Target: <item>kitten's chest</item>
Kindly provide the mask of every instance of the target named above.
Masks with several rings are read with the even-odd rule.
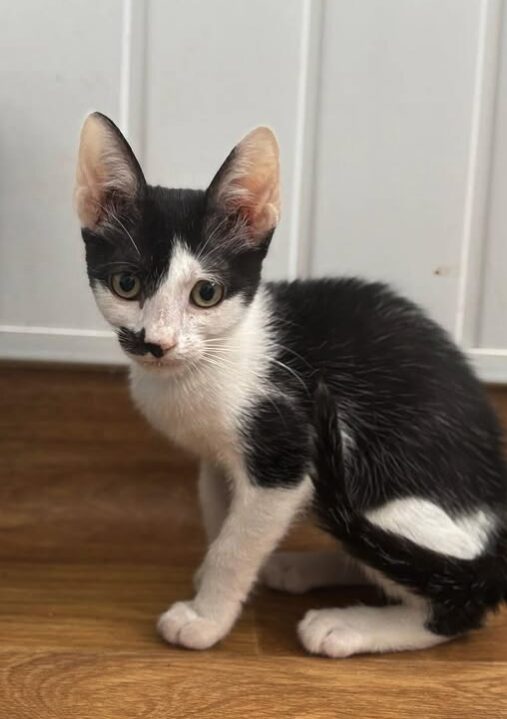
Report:
[[[141,372],[131,371],[131,393],[135,403],[151,424],[171,440],[190,452],[206,459],[222,460],[240,448],[239,417],[241,409],[232,389],[225,386],[219,377],[204,377],[194,381],[192,385],[172,380],[166,381]]]

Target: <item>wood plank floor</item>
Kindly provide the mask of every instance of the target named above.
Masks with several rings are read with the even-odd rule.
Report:
[[[333,589],[295,598],[258,588],[230,636],[214,649],[199,654],[166,646],[156,635],[153,621],[173,600],[190,597],[192,572],[204,548],[196,506],[194,464],[155,435],[131,407],[123,373],[110,371],[1,366],[0,381],[0,719],[116,719],[145,718],[310,717],[314,719],[423,717],[427,719],[457,717],[464,719],[507,717],[507,610],[491,618],[486,628],[467,638],[423,652],[361,657],[335,661],[305,656],[296,639],[295,625],[306,609],[376,599],[371,592]],[[292,532],[288,545],[311,548],[329,541],[304,525]],[[496,388],[491,394],[507,427],[507,389]]]

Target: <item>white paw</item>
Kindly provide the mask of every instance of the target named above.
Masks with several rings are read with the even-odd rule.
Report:
[[[272,589],[295,594],[303,593],[312,588],[312,586],[296,554],[292,552],[277,552],[270,557],[261,572],[260,577],[262,583]]]
[[[220,640],[227,632],[229,627],[224,627],[214,620],[199,615],[193,607],[193,601],[178,602],[160,616],[157,627],[160,634],[169,643],[182,646],[191,649],[207,649]]]
[[[298,633],[303,646],[311,653],[336,658],[344,658],[366,650],[365,638],[359,629],[353,626],[352,622],[347,622],[345,610],[332,609],[328,610],[309,610],[298,626]]]

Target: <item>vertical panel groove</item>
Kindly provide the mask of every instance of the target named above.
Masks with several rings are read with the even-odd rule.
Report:
[[[119,101],[119,115],[118,120],[120,128],[132,145],[138,157],[142,162],[144,151],[144,120],[145,66],[147,11],[147,0],[123,0],[122,25],[121,66]]]
[[[300,276],[307,276],[310,270],[311,231],[313,208],[313,185],[316,139],[316,131],[320,83],[323,0],[303,0],[301,35],[296,136],[294,150],[295,155],[292,202],[290,220],[288,275],[290,279]]]
[[[467,187],[464,210],[463,229],[455,329],[455,340],[467,347],[472,347],[476,344],[481,295],[483,261],[487,237],[489,194],[497,86],[500,50],[500,32],[503,9],[503,0],[482,0],[481,4],[471,127]]]

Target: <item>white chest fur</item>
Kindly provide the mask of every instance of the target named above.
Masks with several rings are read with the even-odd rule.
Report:
[[[234,401],[232,384],[224,387],[224,379],[219,372],[204,372],[184,380],[165,376],[158,377],[153,373],[133,366],[131,373],[131,393],[136,404],[152,425],[170,439],[187,450],[201,457],[218,459],[222,454],[230,452],[238,443],[238,422],[240,411],[239,401]]]
[[[254,301],[246,323],[242,324],[228,341],[223,361],[204,362],[201,366],[182,374],[158,373],[156,369],[148,370],[133,363],[131,370],[131,392],[135,403],[153,426],[173,441],[192,453],[204,458],[227,464],[238,456],[241,446],[240,427],[255,401],[269,392],[266,380],[272,348],[269,336],[265,301],[261,296]]]

